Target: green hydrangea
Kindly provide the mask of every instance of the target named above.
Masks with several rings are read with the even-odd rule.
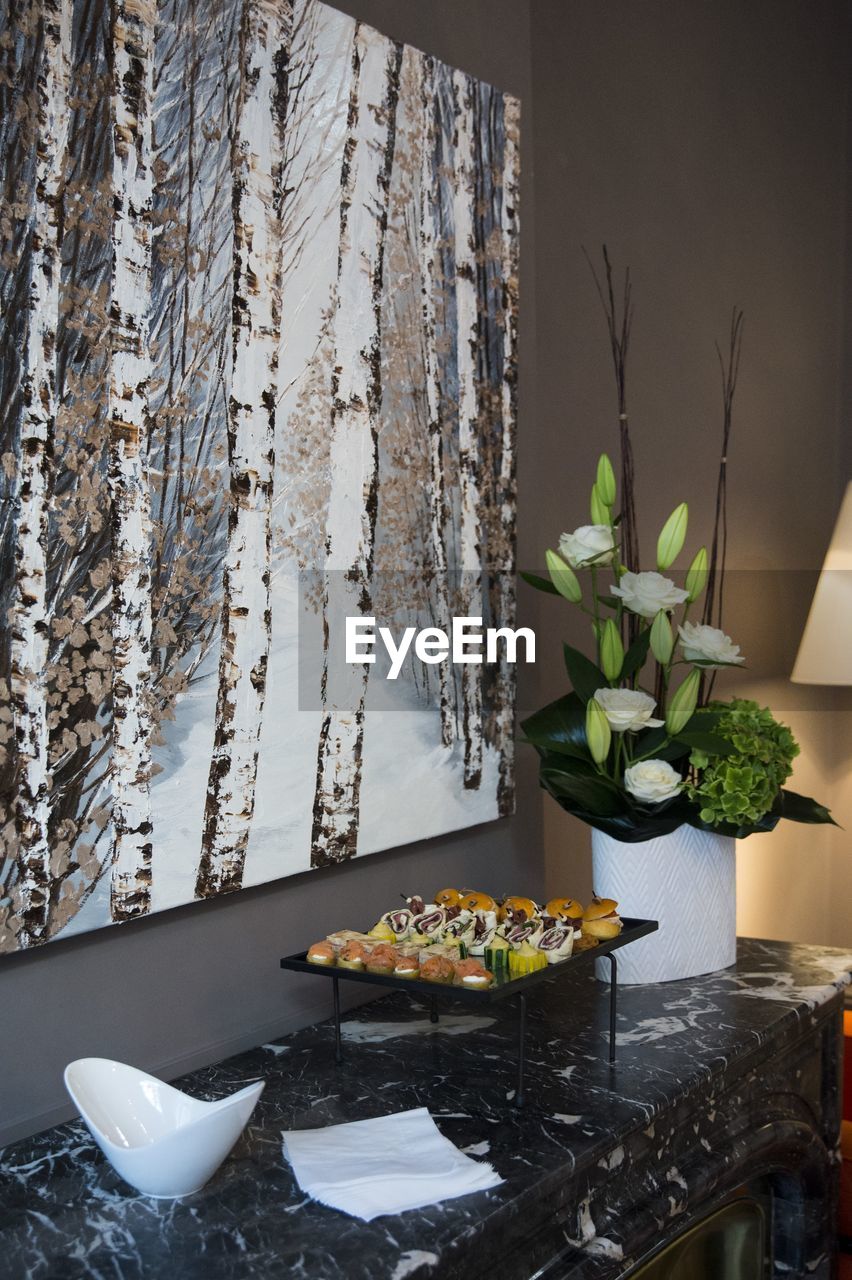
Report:
[[[691,761],[699,770],[699,783],[686,786],[689,796],[700,805],[700,820],[708,825],[729,824],[740,825],[759,821],[772,807],[779,790],[790,775],[792,761],[799,752],[799,748],[789,728],[775,720],[770,711],[749,700],[735,699],[728,703],[711,704],[711,709],[722,713],[713,730],[714,735],[724,738],[732,745],[734,751],[730,755],[709,757],[695,752]]]

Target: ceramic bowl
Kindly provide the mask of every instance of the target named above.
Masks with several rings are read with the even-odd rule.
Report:
[[[199,1190],[222,1163],[247,1123],[265,1084],[260,1081],[216,1102],[199,1101],[152,1076],[124,1063],[101,1058],[82,1058],[67,1065],[64,1075],[65,1085],[95,1141],[121,1177],[144,1195],[156,1198],[178,1198]]]

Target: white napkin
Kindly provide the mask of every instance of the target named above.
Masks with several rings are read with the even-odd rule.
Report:
[[[380,1117],[317,1129],[284,1132],[284,1149],[301,1189],[320,1202],[368,1222],[377,1216],[399,1213],[477,1191],[495,1187],[503,1181],[490,1165],[470,1159],[441,1134],[426,1107]]]

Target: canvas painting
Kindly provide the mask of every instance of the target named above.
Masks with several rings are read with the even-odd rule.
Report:
[[[0,483],[2,487],[0,726],[3,843],[0,852],[0,952],[10,952],[493,819],[512,810],[514,671],[504,655],[484,666],[422,662],[410,651],[393,680],[384,653],[371,664],[342,661],[343,619],[357,613],[393,630],[444,626],[456,615],[513,624],[518,263],[519,103],[514,98],[313,0],[2,0],[0,19]]]

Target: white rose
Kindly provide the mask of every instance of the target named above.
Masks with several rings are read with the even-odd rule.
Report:
[[[607,555],[614,553],[615,547],[612,528],[605,525],[589,525],[580,527],[572,533],[562,533],[559,542],[559,552],[572,568],[582,568],[592,563],[599,564]]]
[[[685,657],[688,661],[698,661],[712,666],[740,664],[745,661],[744,656],[740,655],[740,647],[732,642],[731,638],[720,629],[706,625],[686,622],[678,628],[681,646]]]
[[[633,612],[648,618],[655,617],[660,610],[669,611],[686,600],[688,595],[687,591],[676,587],[672,580],[654,571],[645,571],[638,573],[627,571],[621,577],[620,584],[612,588],[612,594],[622,598],[626,607]]]
[[[671,799],[681,790],[682,778],[669,763],[658,759],[644,760],[626,768],[624,776],[624,783],[627,791],[639,801],[656,804]]]
[[[651,717],[657,703],[651,696],[639,690],[616,688],[599,688],[593,696],[603,709],[611,729],[617,732],[635,731],[662,726],[665,721]]]

